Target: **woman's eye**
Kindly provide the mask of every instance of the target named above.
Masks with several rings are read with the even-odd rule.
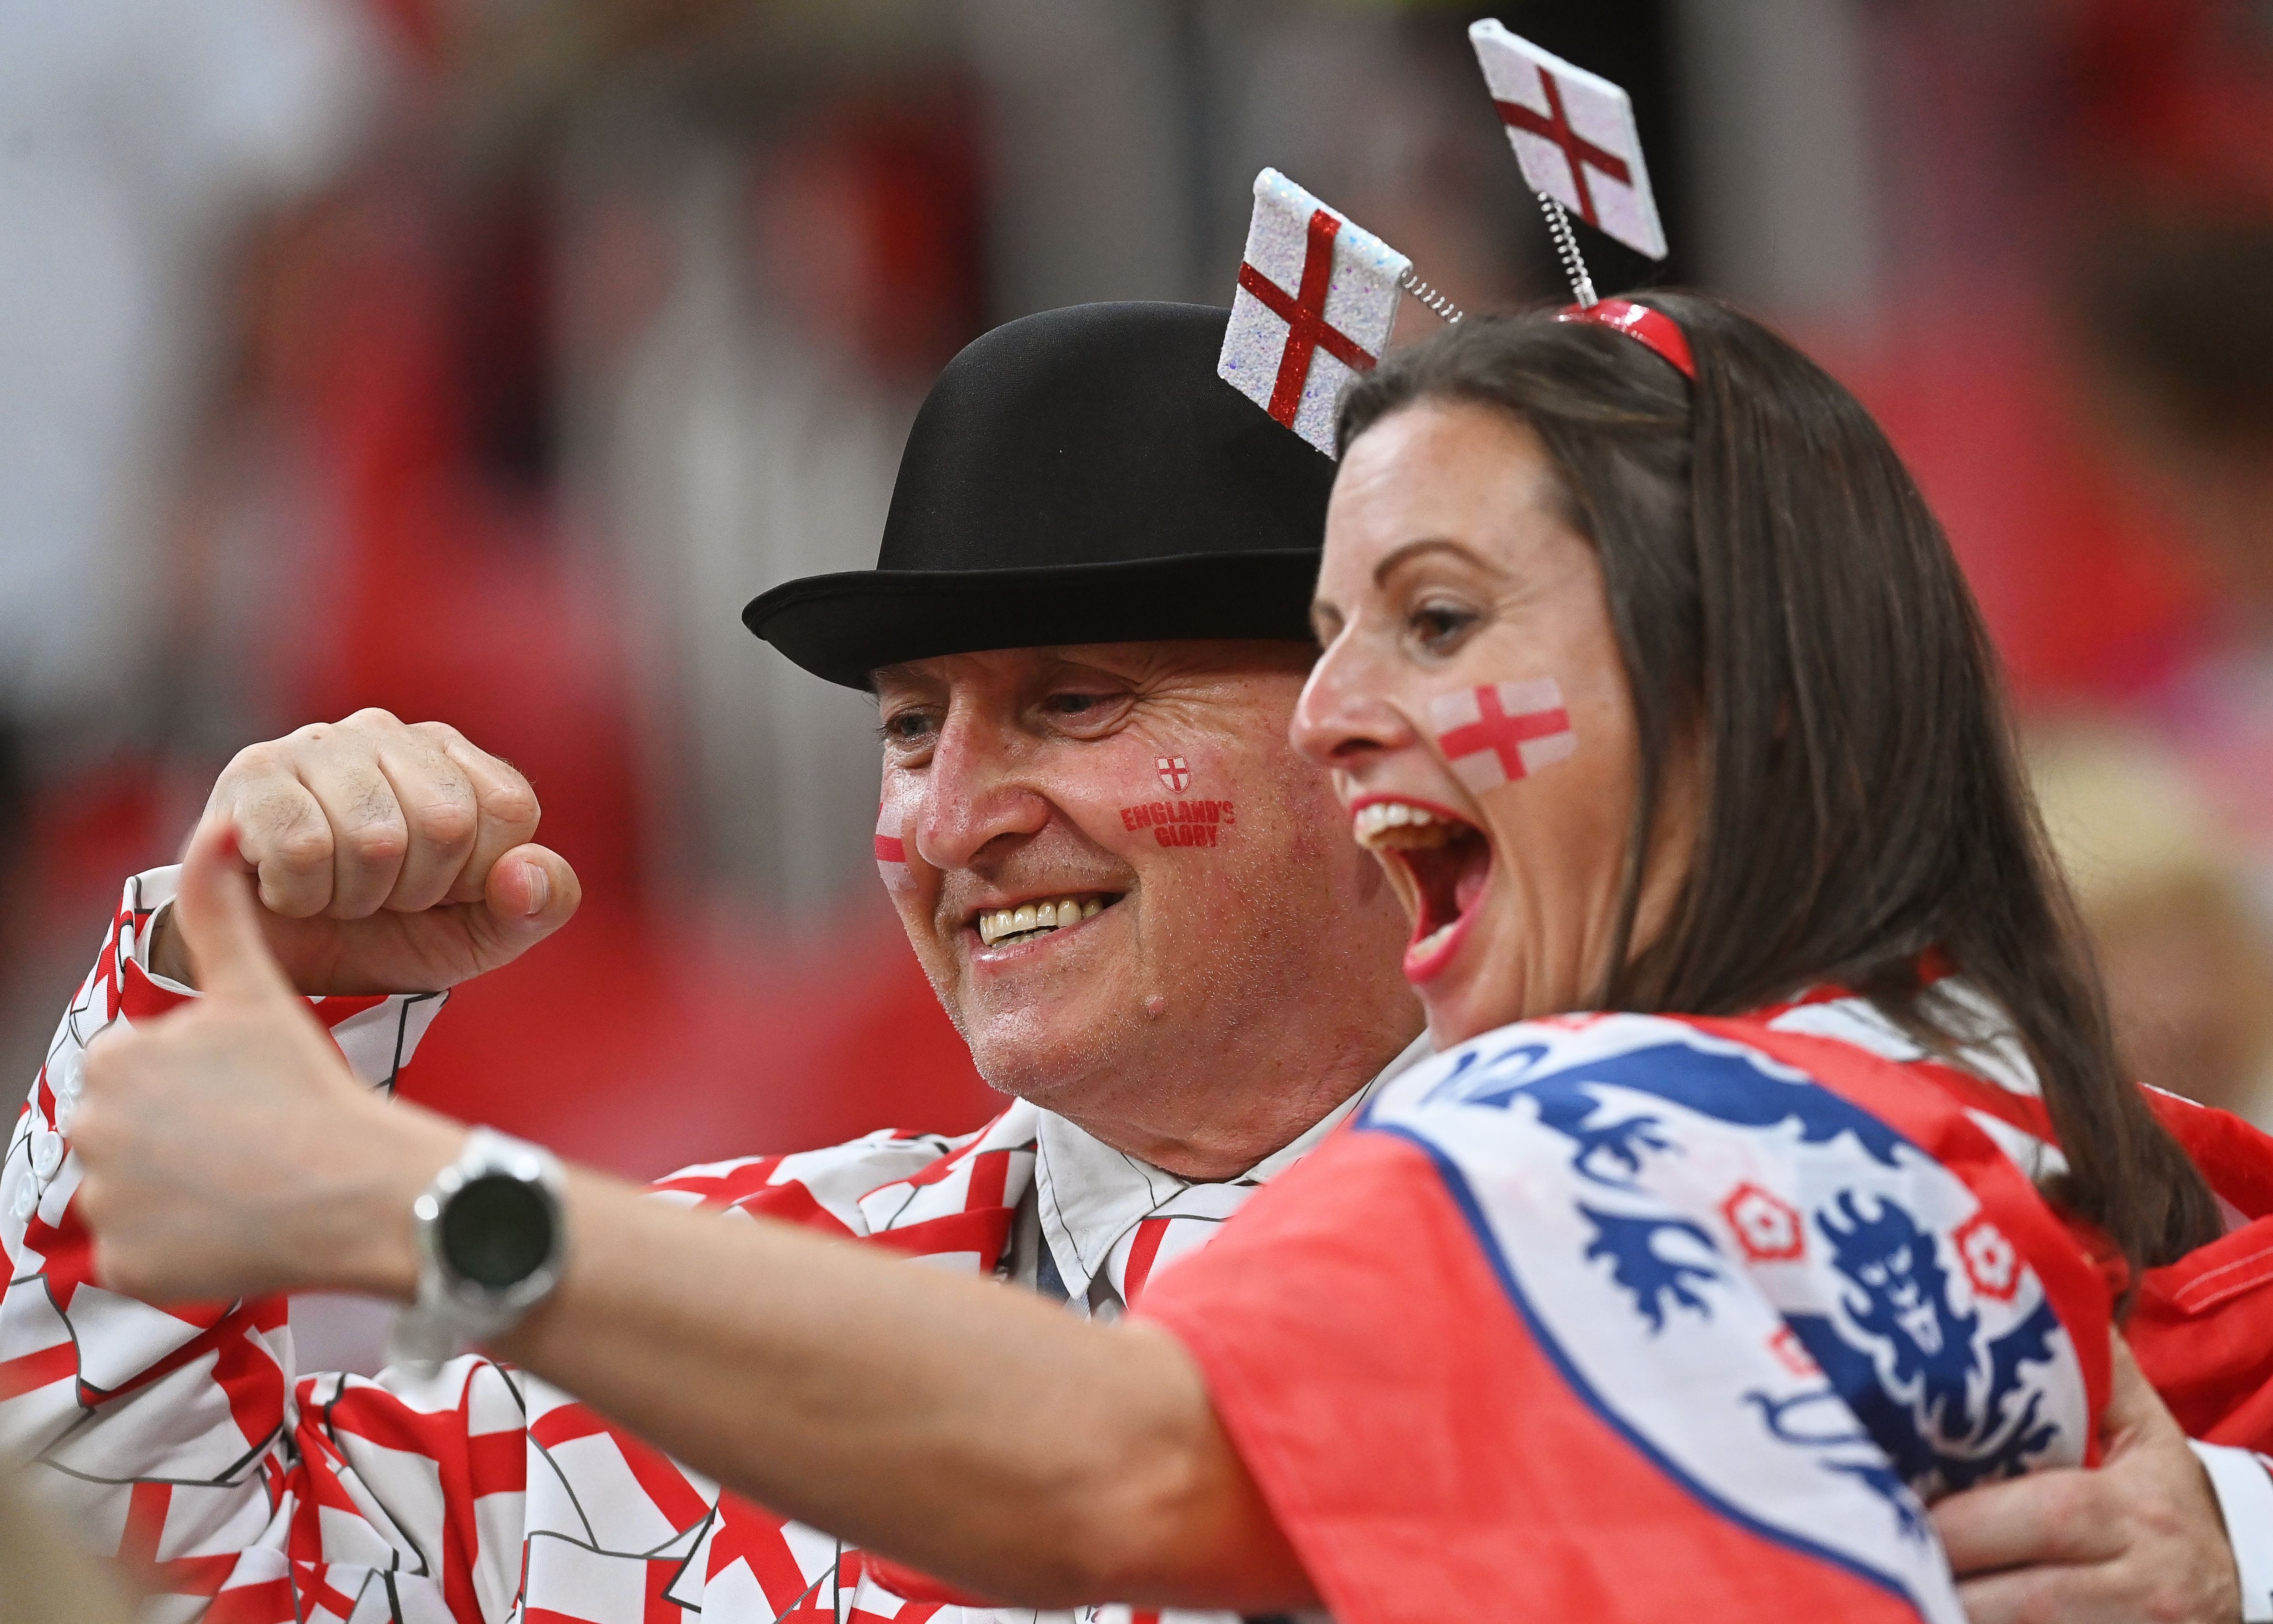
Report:
[[[1457,642],[1476,622],[1478,616],[1472,611],[1452,605],[1436,604],[1421,606],[1413,613],[1409,623],[1414,633],[1425,646],[1434,650],[1446,649]]]

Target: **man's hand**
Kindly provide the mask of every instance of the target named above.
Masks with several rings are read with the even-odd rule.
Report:
[[[2119,1337],[2115,1343],[2112,1393],[2104,1420],[2104,1460],[2100,1470],[2049,1470],[1947,1497],[1931,1512],[1959,1582],[1959,1595],[1971,1624],[2232,1624],[2241,1617],[2239,1581],[2221,1512],[2205,1471]]]
[[[271,955],[230,825],[209,819],[191,839],[176,905],[180,929],[204,978],[205,998],[131,1027],[112,1026],[90,1044],[72,1137],[84,1177],[74,1200],[94,1236],[95,1271],[105,1285],[154,1301],[232,1297],[310,1285],[406,1296],[416,1282],[410,1206],[434,1172],[454,1156],[464,1132],[426,1112],[385,1103],[359,1084]]]
[[[405,724],[376,708],[242,750],[217,781],[199,830],[227,825],[236,831],[237,861],[258,875],[263,936],[293,985],[307,995],[440,990],[506,963],[568,921],[581,898],[576,876],[564,858],[530,841],[540,818],[536,798],[523,776],[442,723]],[[149,966],[159,974],[194,986],[197,970],[169,913],[160,919]]]

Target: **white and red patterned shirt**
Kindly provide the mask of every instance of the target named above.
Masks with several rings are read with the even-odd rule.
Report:
[[[811,1620],[979,1624],[1228,1620],[1230,1616],[1099,1607],[1050,1615],[906,1599],[883,1588],[856,1550],[726,1493],[524,1372],[469,1355],[427,1377],[297,1373],[284,1298],[161,1310],[94,1283],[87,1233],[71,1207],[79,1175],[68,1139],[85,1045],[107,1025],[149,1018],[195,995],[145,968],[152,919],[174,894],[170,868],[131,880],[98,960],[64,1019],[0,1167],[0,1247],[9,1268],[0,1307],[0,1447],[30,1458],[41,1495],[89,1545],[124,1561],[155,1593],[146,1619],[239,1624],[328,1620],[664,1624],[699,1610],[706,1624]],[[956,1138],[885,1132],[825,1150],[696,1165],[657,1183],[657,1197],[734,1217],[760,1214],[882,1244],[936,1267],[1022,1281],[1098,1318],[1116,1318],[1164,1265],[1205,1243],[1256,1189],[1313,1148],[1357,1103],[1354,1098],[1237,1180],[1195,1185],[1129,1157],[1023,1100],[975,1133]],[[434,995],[312,1000],[359,1077],[390,1087],[443,1001]],[[1426,1053],[1417,1041],[1384,1076]]]

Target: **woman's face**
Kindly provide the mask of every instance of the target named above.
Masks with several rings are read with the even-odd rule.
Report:
[[[1350,446],[1333,489],[1315,614],[1324,653],[1302,693],[1291,730],[1296,747],[1329,770],[1358,839],[1382,862],[1413,921],[1404,963],[1440,1048],[1511,1021],[1584,1007],[1601,979],[1615,932],[1636,787],[1637,730],[1595,552],[1571,523],[1555,471],[1534,432],[1504,411],[1465,402],[1422,402],[1385,417]],[[1656,851],[1684,851],[1693,823],[1691,772],[1668,771]],[[1670,900],[1678,864],[1652,861],[1634,940],[1646,943]]]

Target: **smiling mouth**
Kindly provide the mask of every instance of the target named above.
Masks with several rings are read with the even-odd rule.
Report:
[[[1020,945],[1089,920],[1121,899],[1119,893],[1080,893],[1075,895],[1022,903],[1010,907],[981,911],[971,921],[985,947]]]
[[[1393,876],[1399,876],[1414,918],[1414,933],[1404,958],[1407,979],[1418,982],[1435,975],[1450,960],[1489,882],[1492,861],[1491,846],[1480,830],[1444,807],[1397,798],[1382,797],[1367,800],[1353,808],[1354,831],[1360,844],[1382,859]]]

